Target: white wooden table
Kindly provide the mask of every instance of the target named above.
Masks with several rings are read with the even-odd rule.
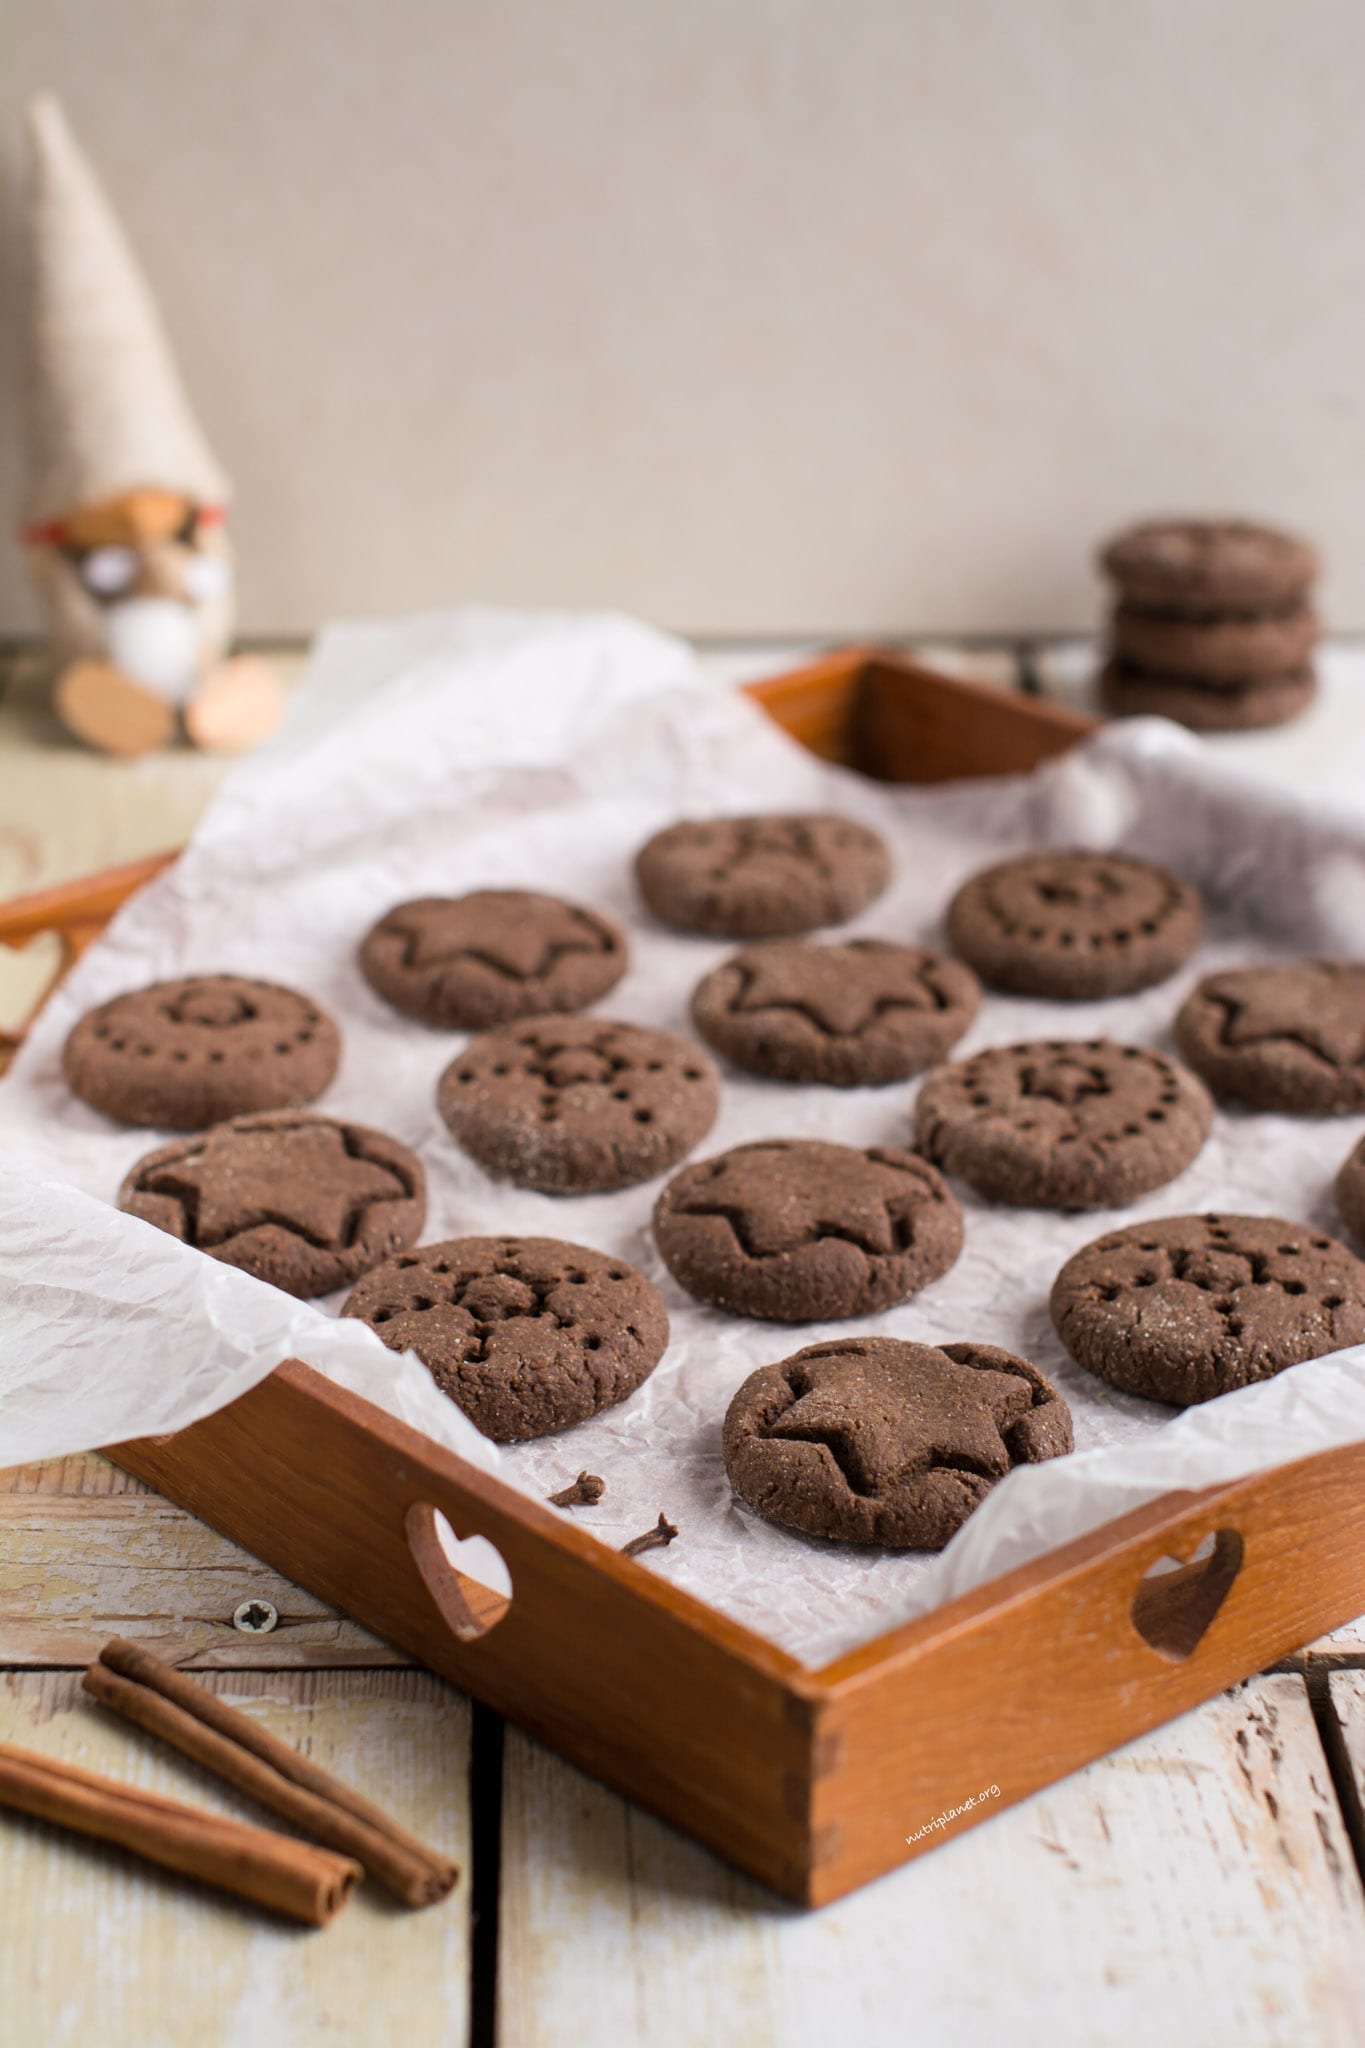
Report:
[[[534,1744],[96,1457],[0,1473],[0,1737],[246,1814],[209,1779],[81,1702],[77,1670],[112,1633],[130,1633],[209,1674],[207,1682],[457,1854],[466,1876],[446,1907],[406,1917],[366,1891],[326,1933],[297,1933],[27,1822],[0,1817],[0,2048],[99,2040],[110,2048],[296,2048],[297,2043],[592,2048],[798,2048],[850,2037],[866,2048],[1148,2044],[1169,2048],[1356,2048],[1365,2037],[1365,1631],[1359,1624],[820,1914],[792,1910]],[[0,692],[0,894],[33,888],[179,841],[214,787],[216,765],[181,752],[132,766],[101,762],[64,744],[30,664],[18,662]],[[0,1023],[13,1022],[42,978],[41,961],[0,961]],[[937,650],[966,671],[1015,681],[1020,649]],[[721,681],[774,668],[802,649],[712,655]],[[270,1599],[282,1618],[269,1636],[237,1634],[231,1614],[250,1595]]]

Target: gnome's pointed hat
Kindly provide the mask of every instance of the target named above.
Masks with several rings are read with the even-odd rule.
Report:
[[[158,488],[221,507],[230,488],[190,409],[160,316],[140,267],[107,198],[54,98],[44,94],[29,109],[30,153],[27,391],[28,471],[24,508],[29,525],[38,526],[133,488]]]

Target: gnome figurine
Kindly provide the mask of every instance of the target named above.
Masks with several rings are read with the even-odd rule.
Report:
[[[151,292],[106,197],[54,99],[42,95],[30,106],[29,274],[26,421],[29,446],[23,539],[45,605],[58,667],[53,698],[62,723],[81,740],[110,753],[132,757],[163,745],[181,732],[198,747],[237,750],[267,735],[280,720],[279,680],[264,662],[226,654],[234,618],[233,556],[226,529],[228,483],[191,411]]]

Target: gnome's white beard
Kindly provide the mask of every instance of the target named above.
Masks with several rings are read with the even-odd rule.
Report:
[[[193,608],[182,601],[161,597],[136,597],[109,605],[104,615],[105,635],[110,659],[120,670],[171,702],[181,704],[187,699],[196,681],[200,664],[201,622]]]
[[[161,544],[161,590],[144,591],[101,604],[85,586],[74,564],[60,548],[41,546],[30,550],[30,563],[48,612],[53,652],[59,662],[79,658],[108,659],[139,682],[176,704],[184,704],[197,679],[223,657],[231,634],[234,608],[230,550],[221,529],[215,529],[200,549],[184,550],[183,573],[166,588],[166,547]],[[196,554],[219,559],[227,568],[216,591],[198,598],[189,589],[179,592]]]

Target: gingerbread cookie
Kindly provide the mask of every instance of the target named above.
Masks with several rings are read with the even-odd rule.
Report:
[[[1156,611],[1197,615],[1224,612],[1260,613],[1299,605],[1319,570],[1317,551],[1297,537],[1244,520],[1165,519],[1143,522],[1116,536],[1102,551],[1101,565],[1127,603]]]
[[[1337,1174],[1334,1190],[1338,1210],[1357,1242],[1365,1243],[1365,1138],[1350,1153]]]
[[[1100,1041],[1051,1041],[991,1049],[929,1075],[915,1104],[917,1149],[947,1173],[962,1178],[990,1200],[1018,1205],[1080,1210],[1127,1203],[1172,1179],[1194,1160],[1210,1130],[1214,1107],[1203,1084],[1182,1067],[1152,1051]]]
[[[935,1169],[910,1152],[889,1148],[862,1149],[812,1140],[770,1140],[747,1144],[681,1170],[661,1193],[653,1214],[657,1248],[677,1281],[697,1299],[733,1313],[786,1322],[826,1320],[876,1312],[903,1300],[948,1270],[961,1252],[962,1212]]]
[[[402,1013],[445,1029],[478,1031],[528,1015],[582,1010],[617,984],[628,962],[624,933],[605,916],[549,895],[523,890],[480,890],[458,898],[423,898],[398,905],[377,922],[360,946],[359,965],[373,988]]]
[[[883,1337],[857,1337],[807,1348],[749,1375],[730,1402],[721,1437],[726,1471],[737,1494],[765,1518],[808,1534],[852,1543],[940,1551],[1010,1468],[1063,1455],[1072,1449],[1071,1413],[1054,1388],[1028,1362],[996,1347],[966,1343],[935,1346]]]
[[[699,1142],[713,1123],[719,1107],[719,1076],[709,1056],[693,1043],[674,1034],[602,1019],[557,1016],[527,1021],[475,1039],[446,1069],[438,1088],[439,1111],[458,1142],[491,1176],[550,1193],[604,1191],[648,1180],[674,1164]]]
[[[117,1206],[218,1259],[252,1273],[301,1298],[323,1295],[349,1282],[416,1239],[425,1217],[425,1180],[421,1163],[410,1149],[386,1134],[357,1124],[314,1115],[278,1112],[236,1118],[197,1136],[180,1139],[144,1156],[124,1179]]]
[[[340,1034],[332,1021],[310,998],[277,984],[229,974],[209,974],[161,982],[110,999],[81,1018],[67,1037],[63,1058],[65,1077],[74,1092],[93,1107],[126,1123],[195,1131],[242,1113],[300,1106],[315,1099],[333,1080],[340,1057]]]
[[[1051,1314],[1058,1334],[1079,1365],[1120,1390],[1184,1407],[1271,1377],[1289,1366],[1365,1340],[1365,1265],[1338,1242],[1304,1225],[1267,1217],[1191,1215],[1138,1223],[1094,1240],[1063,1265],[1051,1292]]]
[[[366,1320],[392,1350],[414,1350],[443,1392],[455,1401],[485,1435],[498,1442],[520,1442],[560,1431],[628,1397],[654,1369],[668,1341],[668,1318],[657,1289],[627,1262],[581,1246],[540,1237],[472,1237],[432,1244],[389,1260],[368,1273],[350,1296],[341,1313]]]
[[[1068,851],[1034,853],[1009,860],[975,875],[960,888],[948,909],[947,926],[953,946],[991,988],[1064,1000],[1088,1000],[1129,993],[1160,982],[1178,969],[1196,948],[1202,931],[1202,910],[1196,893],[1172,874],[1148,862],[1112,854]]]
[[[1183,1055],[1219,1096],[1233,1098],[1258,1109],[1310,1114],[1350,1113],[1365,1109],[1365,963],[1324,960],[1261,965],[1223,971],[1205,977],[1188,996],[1175,1019],[1175,1035]]]
[[[679,929],[713,936],[747,938],[794,934],[845,921],[866,907],[887,886],[891,870],[888,852],[878,834],[849,819],[829,814],[730,817],[680,822],[654,835],[637,855],[636,873],[645,902],[660,920]]]
[[[1305,668],[1319,636],[1318,622],[1312,610],[1302,605],[1278,612],[1200,616],[1158,613],[1120,604],[1112,619],[1112,643],[1125,664],[1163,677],[1184,678],[1237,691],[1249,683],[1287,677]]]
[[[716,969],[699,984],[692,1001],[692,1017],[701,1035],[738,1066],[776,1079],[849,1087],[883,1084],[908,1077],[941,1058],[973,1021],[981,994],[975,976],[959,962],[925,950],[872,938],[833,944],[773,941],[744,950]]]
[[[1312,669],[1250,681],[1238,688],[1205,683],[1193,678],[1158,674],[1117,659],[1106,664],[1100,675],[1101,706],[1113,717],[1165,716],[1195,731],[1232,731],[1268,729],[1296,718],[1313,701],[1318,686]]]

